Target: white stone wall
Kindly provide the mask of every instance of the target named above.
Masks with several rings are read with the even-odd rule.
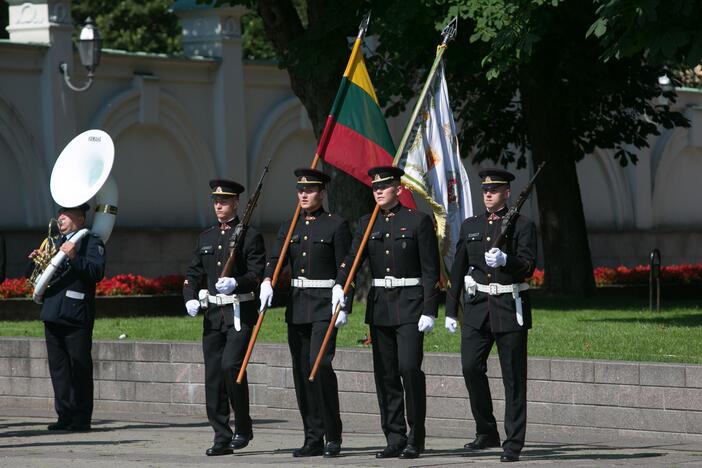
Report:
[[[181,12],[186,58],[105,50],[92,89],[80,94],[67,89],[58,70],[58,63],[68,60],[74,80],[81,82],[85,77],[77,55],[72,53],[69,0],[10,1],[10,41],[0,41],[0,198],[6,201],[0,219],[0,230],[13,232],[42,231],[54,210],[48,183],[53,162],[66,144],[78,133],[89,128],[103,128],[113,137],[117,151],[113,173],[120,189],[120,209],[116,231],[135,236],[141,231],[176,229],[190,237],[213,220],[206,181],[217,176],[234,178],[249,187],[255,186],[265,162],[272,156],[271,171],[253,223],[266,233],[276,231],[281,220],[290,216],[294,207],[292,168],[309,165],[316,145],[307,114],[290,88],[287,73],[271,64],[241,62],[240,8],[203,9]],[[692,236],[688,246],[676,246],[675,259],[702,262],[701,232],[702,210],[697,205],[696,189],[702,169],[702,93],[682,89],[677,105],[693,123],[690,129],[664,130],[660,136],[650,138],[651,148],[638,153],[639,164],[622,169],[607,151],[598,151],[579,164],[578,171],[588,227],[602,239],[613,239],[638,245],[630,255],[617,257],[616,245],[600,241],[592,249],[597,264],[642,263],[650,246],[636,243],[642,233],[665,243],[666,234]],[[480,205],[479,168],[467,164],[476,208]],[[389,122],[396,141],[400,139],[406,115]],[[114,259],[123,269],[129,271],[128,257],[139,258],[139,250]],[[514,187],[517,192],[529,176],[528,171],[520,172]],[[537,218],[536,201],[532,200],[525,208],[527,214]],[[23,256],[11,251],[11,263],[18,265]]]

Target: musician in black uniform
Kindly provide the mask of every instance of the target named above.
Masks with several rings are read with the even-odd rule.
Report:
[[[239,386],[236,381],[257,317],[257,299],[255,295],[260,283],[265,265],[265,248],[261,235],[251,228],[246,231],[243,246],[237,250],[235,264],[230,277],[219,277],[229,256],[229,240],[239,221],[237,214],[240,193],[244,191],[244,187],[233,180],[210,180],[211,194],[218,223],[201,233],[197,240],[193,258],[186,274],[183,292],[188,314],[194,317],[201,307],[205,305],[203,324],[203,350],[205,366],[206,409],[209,421],[215,432],[214,443],[205,453],[209,456],[230,454],[235,450],[246,447],[253,437],[252,422],[249,413],[249,392],[246,377]],[[230,403],[234,413],[235,423],[233,432],[230,426]]]
[[[331,363],[335,354],[336,328],[332,335],[314,382],[309,382],[309,377],[334,311],[336,302],[343,300],[343,289],[335,284],[336,274],[351,245],[351,235],[348,222],[340,216],[326,212],[323,207],[329,176],[320,171],[312,169],[297,169],[297,196],[302,209],[289,242],[289,249],[283,265],[291,263],[292,289],[285,312],[288,329],[288,341],[292,357],[294,382],[298,404],[303,423],[305,437],[303,446],[293,451],[293,457],[301,457],[322,455],[327,458],[339,456],[342,439],[342,424],[340,416],[337,379]],[[264,280],[261,286],[261,306],[270,305],[273,297],[271,280],[291,223],[289,219],[281,225],[275,247],[266,267]],[[335,324],[337,329],[347,323],[347,316],[351,311],[352,297],[344,302]]]
[[[88,203],[77,207],[59,209],[57,218],[61,235],[60,250],[66,254],[66,258],[56,270],[44,294],[40,318],[44,323],[48,362],[55,398],[55,409],[58,415],[58,421],[48,426],[48,430],[87,431],[91,429],[91,421],[93,409],[93,365],[91,356],[93,327],[95,318],[95,296],[96,284],[104,277],[105,259],[105,249],[102,240],[90,232],[75,243],[70,240],[77,232],[85,227]],[[35,250],[29,256],[33,259],[39,252]]]
[[[366,320],[370,327],[373,350],[374,374],[383,430],[387,441],[386,449],[376,453],[376,458],[417,458],[424,449],[425,439],[426,393],[425,376],[422,370],[424,332],[432,331],[438,310],[440,265],[437,239],[431,218],[425,213],[402,206],[397,198],[401,191],[400,180],[405,171],[396,167],[382,166],[369,169],[374,197],[381,209],[373,225],[362,259],[368,256],[373,280],[367,301]],[[372,215],[361,217],[349,254],[341,265],[337,279],[338,286],[344,284]],[[407,412],[407,426],[405,420],[405,399]]]
[[[489,169],[480,172],[486,212],[463,221],[450,276],[451,286],[447,294],[446,315],[446,327],[451,333],[456,331],[458,306],[465,289],[465,298],[461,345],[462,369],[469,396],[472,413],[476,423],[476,440],[465,445],[465,449],[474,450],[501,446],[487,377],[487,360],[493,343],[497,344],[505,393],[505,437],[501,462],[518,461],[525,440],[527,401],[527,331],[532,325],[528,287],[525,280],[532,275],[535,265],[537,244],[536,229],[532,220],[518,214],[513,229],[507,230],[507,240],[501,250],[492,246],[501,232],[502,219],[508,212],[507,204],[514,175],[501,169]]]

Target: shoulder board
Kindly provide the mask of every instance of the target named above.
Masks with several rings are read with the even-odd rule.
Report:
[[[205,229],[205,230],[200,233],[200,235],[204,234],[213,230],[218,226],[212,226]]]

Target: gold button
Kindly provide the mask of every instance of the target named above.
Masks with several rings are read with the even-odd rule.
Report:
[[[386,238],[390,236],[389,232],[388,234],[387,232],[385,235]]]
[[[222,235],[226,233],[225,232],[223,229],[221,232]]]
[[[490,279],[491,275],[490,272],[489,274],[488,272],[487,277],[489,277]]]
[[[309,221],[306,221],[305,224],[308,225],[309,225]]]
[[[306,256],[306,252],[302,252],[302,255],[303,257]]]
[[[221,262],[218,261],[217,264],[219,267],[221,264]]]
[[[390,272],[390,268],[386,268],[386,272]]]
[[[222,247],[221,245],[220,245],[218,245],[218,249],[220,249],[221,251]]]
[[[305,269],[303,267],[301,270],[301,273],[305,273]]]
[[[389,221],[389,217],[386,217],[385,220],[387,223]]]
[[[492,240],[490,239],[492,238],[488,236],[486,239],[488,241]]]
[[[309,237],[305,235],[303,238],[303,240],[307,240],[308,238]]]
[[[489,221],[489,224],[492,225],[493,223],[493,221]]]
[[[387,250],[385,251],[386,255],[389,255],[391,253],[389,252],[391,251]]]

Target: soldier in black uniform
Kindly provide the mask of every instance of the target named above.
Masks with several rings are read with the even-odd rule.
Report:
[[[93,327],[95,318],[95,296],[96,284],[104,277],[105,259],[104,244],[98,236],[89,233],[76,243],[71,242],[72,236],[85,227],[88,203],[78,207],[60,208],[57,218],[61,235],[60,249],[67,257],[57,269],[49,283],[44,296],[40,319],[44,322],[49,369],[55,396],[55,409],[58,415],[58,421],[48,426],[48,430],[87,431],[91,429],[91,421],[93,409],[93,365],[91,356]],[[29,255],[32,259],[39,253],[35,250]]]
[[[376,458],[417,458],[423,450],[425,442],[426,391],[424,374],[422,370],[424,332],[432,331],[438,310],[440,262],[436,235],[431,218],[426,214],[403,206],[399,203],[400,179],[405,171],[395,167],[383,166],[370,169],[368,173],[371,178],[373,195],[381,210],[373,226],[362,259],[368,256],[373,280],[367,301],[366,320],[370,327],[373,350],[374,373],[382,426],[387,442],[386,449],[376,453]],[[337,285],[344,284],[370,220],[370,214],[361,218],[350,251],[339,271]],[[408,433],[405,418],[405,400],[406,398]]]
[[[333,297],[338,301],[343,299],[343,289],[335,284],[336,274],[351,245],[351,235],[348,222],[340,216],[325,212],[323,205],[329,176],[315,169],[297,169],[297,195],[302,209],[290,241],[290,245],[284,265],[290,262],[292,275],[292,290],[286,309],[286,321],[288,325],[288,341],[292,357],[294,382],[298,404],[304,427],[305,439],[302,447],[293,451],[293,457],[317,456],[336,457],[340,453],[342,438],[342,423],[340,417],[337,379],[331,363],[335,352],[336,328],[332,336],[320,365],[314,382],[309,382],[309,377],[334,311]],[[261,307],[271,304],[273,293],[270,282],[291,222],[290,219],[281,225],[275,247],[266,268],[264,281],[261,286]],[[352,298],[348,299],[342,308],[335,324],[337,328],[347,323],[347,314],[351,312]]]
[[[208,419],[215,432],[214,443],[205,453],[209,456],[230,454],[235,450],[246,447],[253,437],[252,422],[249,413],[249,399],[248,384],[245,377],[241,385],[236,384],[236,379],[242,363],[257,316],[257,304],[255,294],[260,283],[265,265],[265,248],[261,235],[251,228],[247,230],[243,243],[236,253],[235,265],[230,277],[219,277],[229,256],[229,240],[239,221],[237,214],[240,193],[244,191],[244,187],[232,180],[210,180],[215,213],[219,223],[200,233],[195,247],[193,260],[187,270],[183,293],[188,313],[192,316],[196,315],[201,306],[205,306],[203,325],[203,350],[205,366],[205,382],[206,404]],[[230,425],[230,403],[235,415],[235,428],[233,433]]]
[[[474,450],[501,446],[486,373],[488,356],[493,344],[497,343],[505,393],[505,438],[501,462],[517,461],[524,444],[526,427],[527,351],[527,331],[531,326],[531,307],[525,279],[531,276],[535,267],[537,238],[534,222],[518,214],[513,231],[509,233],[502,250],[492,246],[501,232],[502,218],[508,212],[509,184],[514,178],[512,174],[499,168],[480,171],[486,213],[466,219],[462,225],[455,258],[450,272],[451,286],[447,294],[446,315],[446,327],[451,333],[457,329],[457,309],[465,287],[466,292],[461,345],[462,369],[469,396],[472,413],[476,423],[476,440],[465,445],[465,449]]]

